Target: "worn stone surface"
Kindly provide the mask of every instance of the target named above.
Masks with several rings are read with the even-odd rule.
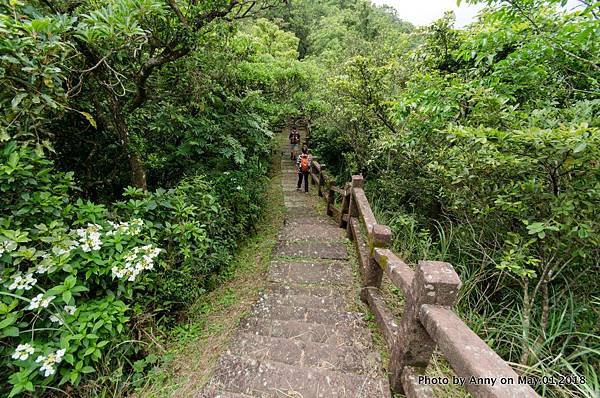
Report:
[[[275,304],[268,299],[261,297],[258,302],[252,308],[251,313],[256,317],[280,320],[302,320],[307,322],[311,322],[325,324],[338,324],[343,323],[361,325],[366,327],[362,318],[362,314],[354,312],[344,312],[321,308],[310,308],[299,306],[292,306]]]
[[[296,257],[326,259],[340,259],[345,260],[349,258],[345,244],[340,243],[305,241],[296,241],[290,242],[280,241],[273,253],[274,256]]]
[[[385,379],[358,375],[352,373],[338,372],[315,368],[292,366],[278,362],[239,357],[230,355],[223,355],[219,360],[219,364],[212,383],[228,390],[263,397],[322,397],[341,398],[390,397],[389,387]]]
[[[363,325],[347,324],[323,324],[293,320],[289,321],[279,320],[271,320],[267,322],[262,319],[251,317],[241,321],[240,329],[248,333],[252,333],[266,336],[279,337],[304,341],[324,343],[334,345],[344,345],[350,342],[364,346],[371,346],[371,337],[369,331]]]
[[[421,383],[418,382],[418,377],[419,375],[413,367],[407,366],[404,370],[402,374],[402,383],[404,390],[404,392],[407,398],[434,398],[435,396],[433,390],[430,385]]]
[[[399,327],[395,320],[394,316],[379,293],[379,289],[368,287],[364,288],[365,294],[371,309],[373,312],[380,330],[383,331],[388,347],[393,347],[398,337],[398,331]]]
[[[326,219],[318,214],[315,209],[308,209],[304,206],[299,207],[298,206],[294,207],[286,207],[286,216],[288,220],[293,219],[297,223],[303,223],[302,220],[307,218],[311,219],[318,218],[320,223],[334,225],[333,221]],[[315,220],[311,220],[309,221],[315,222]]]
[[[290,213],[288,212],[284,228],[289,226],[300,225],[323,226],[336,226],[335,222],[331,219],[327,219],[316,214],[310,214],[306,215],[304,214],[299,217],[295,217]]]
[[[283,294],[271,292],[268,292],[263,295],[280,305],[295,306],[301,306],[313,308],[328,308],[343,311],[347,308],[348,304],[343,298],[335,296],[321,296],[298,294]]]
[[[539,397],[528,384],[518,383],[518,375],[502,358],[489,347],[450,309],[434,305],[424,305],[420,307],[419,316],[426,328],[448,360],[458,376],[465,377],[467,381],[472,377],[488,380],[512,379],[513,383],[465,383],[465,388],[475,396],[498,398],[515,398],[519,397],[528,398]]]
[[[266,288],[232,337],[226,352],[221,355],[213,377],[198,396],[204,398],[292,397],[297,398],[351,398],[390,397],[389,383],[382,370],[381,360],[373,345],[371,335],[361,313],[348,311],[353,305],[359,290],[354,284],[345,241],[345,233],[333,219],[317,212],[313,206],[316,187],[311,185],[311,195],[296,191],[297,177],[294,164],[285,158],[287,150],[284,144],[282,154],[284,204],[286,208],[286,218],[278,237],[278,243],[273,252]]]
[[[303,284],[305,285],[294,284],[283,282],[271,282],[268,285],[267,293],[268,292],[284,295],[309,295],[319,297],[332,297],[348,302],[353,300],[355,296],[348,297],[349,294],[352,294],[350,287],[331,285]]]
[[[402,392],[402,373],[405,366],[412,366],[416,368],[426,368],[436,345],[419,318],[419,312],[423,304],[437,304],[447,306],[452,306],[457,297],[460,284],[460,280],[450,264],[441,262],[419,261],[410,289],[411,295],[407,297],[402,318],[400,322],[398,333],[402,338],[394,347],[390,359],[390,379],[394,391]]]
[[[198,395],[198,398],[251,398],[254,396],[244,394],[225,391],[213,387],[210,391],[206,389],[202,394]]]
[[[321,241],[341,241],[345,239],[345,235],[343,230],[337,226],[328,224],[321,225],[319,224],[315,225],[305,224],[293,224],[288,227],[283,229],[279,235],[279,239],[286,241],[306,240],[308,238]]]
[[[271,263],[269,274],[269,280],[274,281],[300,284],[307,283],[334,284],[347,284],[352,282],[350,271],[348,267],[343,265],[338,262],[284,262],[276,261]]]
[[[319,368],[338,371],[346,371],[361,374],[369,374],[380,368],[380,359],[378,355],[365,346],[346,341],[344,345],[332,345],[324,343],[259,335],[250,333],[238,332],[228,350],[228,354],[247,357],[262,360],[276,361],[290,365]]]

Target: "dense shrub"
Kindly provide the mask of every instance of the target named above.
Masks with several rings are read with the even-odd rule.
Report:
[[[237,243],[259,215],[265,184],[265,162],[252,162],[243,170],[224,173],[213,182],[203,176],[185,177],[175,188],[147,193],[133,187],[125,191],[125,200],[108,207],[72,198],[75,188],[72,173],[57,173],[40,150],[11,141],[2,146],[0,162],[0,265],[1,359],[0,392],[9,394],[7,381],[12,385],[11,396],[25,390],[40,392],[46,386],[58,387],[66,383],[76,385],[96,371],[125,366],[122,359],[136,355],[140,349],[131,339],[140,317],[173,320],[178,311],[192,304],[204,291],[215,287],[211,275],[217,275],[233,254]]]
[[[598,291],[600,286],[597,276],[600,220],[596,210],[600,203],[599,80],[599,35],[596,5],[566,11],[558,0],[530,1],[488,1],[477,22],[456,30],[452,13],[410,34],[382,36],[357,44],[352,40],[359,29],[344,32],[344,22],[336,21],[335,29],[343,39],[330,43],[339,60],[324,73],[328,83],[314,88],[312,98],[323,105],[313,108],[312,138],[317,153],[342,182],[352,174],[362,173],[366,180],[366,190],[379,219],[393,227],[395,249],[412,262],[427,258],[453,262],[465,284],[457,309],[475,331],[506,359],[520,364],[522,371],[537,375],[585,375],[587,385],[538,386],[539,391],[550,396],[595,396],[600,386],[595,369],[599,367]],[[316,53],[311,60],[330,65],[331,49]],[[312,30],[311,37],[325,37],[332,29]],[[333,16],[312,16],[317,21],[332,21]],[[340,11],[352,13],[340,5]]]

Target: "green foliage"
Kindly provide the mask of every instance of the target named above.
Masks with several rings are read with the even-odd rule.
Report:
[[[568,13],[556,7],[560,1],[489,1],[478,22],[462,30],[453,28],[453,14],[410,33],[400,33],[392,39],[364,37],[363,50],[339,39],[335,47],[317,46],[310,58],[323,60],[327,84],[314,87],[312,97],[321,104],[312,112],[313,129],[312,142],[329,170],[336,172],[340,181],[347,181],[351,173],[364,173],[370,199],[394,233],[394,247],[410,261],[427,258],[451,261],[460,272],[465,285],[459,310],[502,357],[523,364],[531,374],[581,374],[593,382],[589,386],[544,387],[550,396],[589,394],[599,388],[590,370],[598,366],[598,313],[593,304],[599,285],[593,270],[597,268],[600,226],[596,210],[600,202],[599,143],[600,58],[597,4]],[[335,26],[330,32],[311,31],[313,38],[339,35],[343,14],[323,14],[310,23]],[[350,6],[343,11],[356,17],[360,14]],[[571,308],[558,304],[572,299]],[[350,35],[357,35],[360,29],[352,26]]]
[[[3,314],[0,330],[2,342],[2,367],[8,371],[5,375],[12,386],[9,397],[24,391],[39,391],[49,385],[78,384],[85,375],[94,372],[98,362],[109,349],[126,340],[126,325],[130,318],[129,305],[134,297],[133,282],[142,271],[153,269],[154,261],[161,251],[152,245],[143,221],[138,218],[118,223],[109,221],[105,207],[80,200],[72,201],[69,194],[73,187],[72,174],[56,173],[40,151],[10,141],[2,147],[0,162],[0,185],[2,192],[2,209],[0,215],[0,258],[2,286],[0,290],[0,309]],[[9,394],[7,380],[3,380],[2,392]]]
[[[158,359],[145,354],[156,339],[146,337],[185,319],[185,310],[208,291],[216,287],[239,242],[250,231],[261,212],[271,150],[272,126],[282,122],[289,114],[299,114],[303,94],[291,95],[312,81],[311,67],[297,61],[298,38],[264,19],[225,23],[223,17],[239,18],[251,15],[245,6],[229,8],[227,2],[177,2],[120,0],[116,1],[3,2],[0,6],[0,313],[0,396],[40,395],[62,390],[91,395],[114,391],[129,392]],[[271,6],[266,1],[254,9]]]

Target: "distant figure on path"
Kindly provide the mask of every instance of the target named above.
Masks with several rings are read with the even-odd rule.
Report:
[[[300,135],[295,126],[292,130],[289,135],[289,136],[291,147],[291,153],[290,160],[294,161],[296,158],[300,141]]]
[[[308,150],[307,146],[303,146],[302,152],[298,157],[296,162],[298,171],[298,179],[297,190],[300,191],[301,189],[302,180],[304,180],[304,189],[305,193],[308,193],[308,178],[310,170],[312,166],[312,157],[308,154]]]

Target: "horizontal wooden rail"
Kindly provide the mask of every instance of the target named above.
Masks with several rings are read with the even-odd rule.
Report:
[[[414,279],[414,272],[411,268],[388,249],[375,248],[374,255],[375,260],[384,271],[395,286],[401,289],[405,296],[412,297],[411,287]]]
[[[464,379],[464,384],[467,390],[475,396],[514,398],[521,397],[525,398],[538,396],[528,384],[521,382],[518,375],[501,357],[492,350],[472,331],[456,315],[451,309],[433,305],[424,305],[420,308],[419,317],[429,334],[437,344],[439,348],[450,363],[458,376]]]
[[[325,165],[314,160],[310,178],[317,187],[317,193],[327,201],[327,214],[334,217],[340,227],[347,229],[347,237],[354,241],[359,261],[362,280],[361,298],[369,305],[384,336],[390,352],[390,384],[393,390],[409,397],[433,397],[433,392],[424,374],[435,348],[439,348],[469,392],[476,397],[510,398],[515,397],[538,397],[535,391],[520,379],[511,367],[490,348],[450,309],[457,299],[461,281],[451,264],[437,261],[420,261],[413,269],[390,250],[391,232],[387,226],[378,224],[364,191],[362,176],[353,176],[351,182],[343,188],[336,187],[333,179],[325,173]],[[398,324],[380,292],[384,272],[394,285],[401,289],[405,297],[404,312]],[[341,207],[336,207],[335,195],[341,195]],[[366,228],[366,237],[361,230],[361,223]]]

